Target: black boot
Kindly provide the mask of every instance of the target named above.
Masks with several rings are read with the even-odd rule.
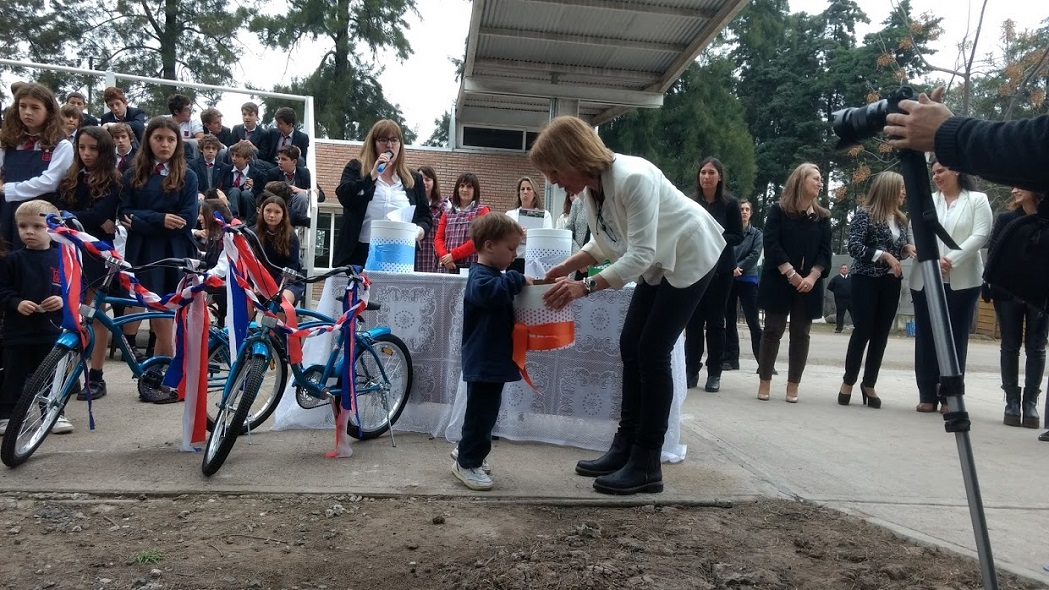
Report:
[[[1038,389],[1025,388],[1023,392],[1022,411],[1022,427],[1039,429],[1040,421],[1040,417],[1037,408],[1037,404],[1040,392]]]
[[[629,457],[632,440],[623,434],[617,432],[608,451],[598,459],[592,460],[582,460],[577,463],[575,470],[577,474],[589,477],[595,477],[610,474],[616,472],[626,464]]]
[[[1019,387],[1005,387],[1006,397],[1006,402],[1003,421],[1004,425],[1019,427],[1021,424],[1021,391]]]
[[[614,473],[598,477],[593,484],[596,491],[608,494],[628,495],[638,493],[661,493],[663,489],[661,470],[661,449],[648,450],[633,444],[630,450],[629,458],[624,466]]]

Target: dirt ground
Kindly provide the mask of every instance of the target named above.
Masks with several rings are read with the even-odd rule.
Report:
[[[177,497],[94,497],[79,495],[0,495],[0,587],[23,589],[286,589],[307,590],[376,588],[521,589],[709,589],[722,588],[803,589],[957,589],[982,587],[976,562],[938,550],[916,546],[859,519],[803,503],[765,500],[722,507],[675,507],[645,506],[622,508],[510,504],[504,502],[433,499],[378,499],[355,496],[186,495]],[[999,573],[1002,589],[1037,588],[1041,586]]]

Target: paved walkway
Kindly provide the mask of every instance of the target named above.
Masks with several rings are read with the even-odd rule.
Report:
[[[848,408],[835,404],[848,334],[834,335],[824,326],[814,327],[810,359],[798,405],[783,403],[784,372],[774,382],[772,402],[756,401],[755,361],[745,358],[741,371],[725,373],[720,394],[691,391],[683,411],[682,440],[689,445],[685,462],[663,468],[667,492],[658,496],[615,498],[593,493],[590,480],[573,475],[574,462],[592,452],[532,443],[498,442],[491,457],[497,489],[484,497],[584,503],[742,501],[758,497],[798,498],[855,513],[916,539],[975,556],[975,544],[960,472],[955,436],[944,432],[940,415],[915,413],[916,394],[911,370],[913,341],[901,338],[891,341],[878,390],[885,403],[880,411],[860,406],[858,393]],[[322,456],[333,442],[330,431],[260,432],[238,442],[229,461],[217,475],[207,480],[200,473],[200,456],[179,453],[181,405],[157,406],[135,403],[134,387],[122,362],[106,365],[111,394],[95,404],[97,431],[88,432],[85,402],[71,401],[67,413],[79,429],[71,435],[49,437],[31,460],[14,471],[1,467],[0,490],[120,493],[283,492],[476,497],[449,474],[451,443],[419,434],[399,434],[396,449],[387,438],[356,445],[354,458],[331,461]],[[1037,430],[1002,426],[1002,397],[997,374],[998,345],[994,341],[974,340],[970,346],[966,403],[973,420],[971,437],[997,566],[1049,583],[1041,565],[1049,563],[1049,471],[1046,467],[1049,444],[1036,441]]]

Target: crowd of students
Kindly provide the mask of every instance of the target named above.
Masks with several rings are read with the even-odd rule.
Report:
[[[220,231],[211,216],[217,211],[230,222],[235,217],[255,229],[268,256],[279,267],[299,268],[299,244],[292,226],[307,226],[311,173],[304,165],[310,137],[296,128],[297,118],[293,108],[278,108],[272,129],[259,124],[259,106],[249,101],[241,106],[242,123],[230,129],[222,125],[222,114],[211,106],[194,119],[191,99],[178,93],[168,97],[168,114],[152,117],[130,105],[121,88],[109,87],[102,94],[108,110],[97,119],[85,110],[85,97],[79,92],[68,93],[62,105],[48,88],[35,82],[12,84],[13,104],[4,111],[0,137],[0,165],[3,169],[3,199],[0,203],[0,254],[0,310],[8,328],[0,330],[4,362],[0,370],[0,434],[4,430],[29,368],[39,365],[51,347],[60,327],[61,283],[56,249],[50,247],[41,215],[61,209],[73,212],[90,235],[115,245],[133,266],[166,257],[221,258]],[[99,398],[108,394],[102,367],[108,333],[96,326],[96,341],[85,384],[77,394],[78,399]],[[173,346],[171,319],[153,319],[145,355],[171,355]],[[180,278],[177,271],[160,268],[137,273],[138,281],[158,295],[173,292]],[[98,260],[84,257],[85,299],[92,298],[106,271]],[[141,396],[144,402],[168,403],[178,400],[174,391],[162,386]],[[123,336],[138,355],[138,324],[127,324]],[[63,416],[52,431],[71,432],[74,428]],[[292,289],[284,295],[295,302],[303,293]]]

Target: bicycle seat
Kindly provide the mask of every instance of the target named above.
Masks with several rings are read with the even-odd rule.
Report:
[[[369,300],[366,306],[365,311],[377,311],[381,309],[381,303],[371,300]],[[335,294],[335,299],[338,301],[344,301],[345,296],[345,292]]]

